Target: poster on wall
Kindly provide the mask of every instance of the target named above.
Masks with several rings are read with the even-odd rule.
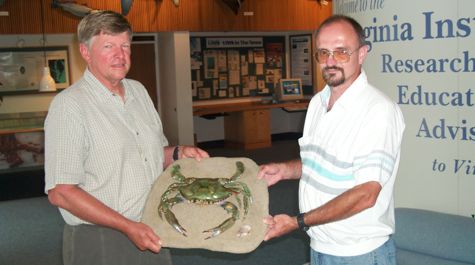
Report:
[[[337,14],[345,14],[354,18],[362,24],[368,41],[369,51],[364,67],[370,83],[383,91],[401,106],[405,119],[406,128],[402,145],[401,159],[395,189],[395,202],[397,207],[407,207],[427,209],[469,216],[475,213],[475,132],[475,19],[473,15],[475,8],[475,0],[423,0],[419,1],[401,0],[333,0],[333,12]]]
[[[313,63],[312,54],[312,35],[308,34],[309,35],[297,35],[289,37],[290,55],[290,72],[292,78],[297,78],[301,80],[304,91],[310,94],[314,93],[313,92],[313,78],[312,61]]]

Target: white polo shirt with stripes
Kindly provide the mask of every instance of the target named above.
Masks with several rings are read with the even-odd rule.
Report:
[[[403,116],[399,106],[379,90],[368,84],[364,71],[336,102],[328,113],[327,108],[331,91],[328,86],[312,98],[307,113],[303,135],[299,140],[302,169],[299,191],[300,212],[306,212],[319,207],[357,185],[370,181],[378,181],[382,187],[375,206],[349,218],[339,221],[313,227],[307,232],[311,238],[311,248],[319,252],[339,256],[353,256],[368,253],[385,243],[394,230],[393,188],[399,163],[401,142],[405,126]]]
[[[45,123],[45,189],[46,193],[58,184],[75,184],[114,210],[134,221],[140,220],[148,193],[155,180],[163,171],[164,147],[169,143],[164,135],[160,118],[145,88],[139,82],[128,79],[121,80],[125,90],[125,103],[119,96],[112,93],[95,78],[90,71],[86,70],[82,78],[70,87],[59,93],[51,103]],[[59,209],[67,224],[74,225],[87,223],[63,209]]]

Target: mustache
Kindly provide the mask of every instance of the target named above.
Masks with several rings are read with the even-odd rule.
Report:
[[[339,67],[335,66],[326,66],[328,67],[324,67],[323,70],[323,71],[330,70],[336,70],[343,71],[343,69]]]

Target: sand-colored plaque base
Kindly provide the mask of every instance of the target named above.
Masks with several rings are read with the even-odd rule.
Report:
[[[162,240],[162,246],[176,248],[201,248],[216,251],[236,253],[247,253],[256,249],[262,241],[266,232],[266,226],[262,221],[268,214],[268,190],[265,181],[257,179],[258,165],[253,161],[247,158],[233,158],[216,157],[203,160],[199,162],[193,159],[180,159],[166,169],[159,177],[153,186],[144,209],[143,222],[152,227]],[[162,194],[166,191],[170,184],[177,182],[171,177],[172,166],[179,163],[183,175],[188,178],[230,178],[236,171],[236,161],[241,161],[245,166],[244,172],[238,181],[245,183],[250,189],[252,196],[252,204],[250,204],[248,213],[244,218],[244,210],[242,205],[240,206],[234,195],[226,200],[238,206],[240,217],[231,228],[216,237],[205,239],[208,235],[204,231],[217,226],[232,215],[218,205],[202,205],[189,202],[179,203],[174,206],[172,210],[180,224],[186,229],[188,236],[186,237],[177,232],[166,220],[159,217],[158,208]],[[168,197],[174,197],[178,192],[172,192]],[[250,229],[250,231],[239,236],[240,232]],[[239,198],[243,204],[242,193]]]

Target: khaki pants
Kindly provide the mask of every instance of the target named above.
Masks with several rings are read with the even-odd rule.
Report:
[[[86,264],[95,265],[152,265],[172,265],[170,250],[162,248],[158,254],[148,251],[140,251],[125,235],[118,231],[109,228],[93,225],[83,225],[71,226],[66,223],[63,233],[63,257],[64,265],[82,265]]]

